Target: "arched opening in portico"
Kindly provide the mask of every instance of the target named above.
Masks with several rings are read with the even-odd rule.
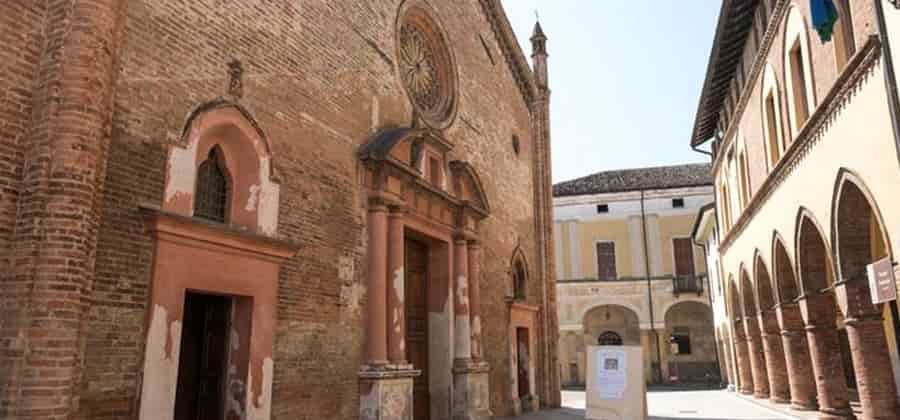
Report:
[[[756,294],[759,313],[758,317],[769,383],[770,397],[775,403],[786,403],[790,401],[790,391],[787,377],[785,356],[776,311],[775,298],[768,269],[758,250],[754,257],[754,266],[753,270],[755,277]]]
[[[847,348],[852,349],[852,366],[864,418],[894,418],[898,415],[897,392],[894,370],[897,366],[896,351],[896,341],[887,339],[895,334],[894,317],[890,304],[876,303],[889,298],[896,290],[893,278],[893,260],[881,218],[870,192],[856,175],[843,169],[838,176],[834,197],[833,226],[833,239],[838,271],[838,280],[835,290],[843,312],[847,341]],[[875,276],[874,283],[870,283],[870,276]]]
[[[773,280],[776,303],[776,312],[785,354],[786,368],[790,388],[791,404],[793,408],[803,410],[813,410],[817,409],[816,392],[816,386],[813,374],[807,337],[798,299],[800,294],[792,262],[779,234],[775,232],[773,236],[772,255]]]
[[[718,379],[718,370],[716,362],[716,355],[715,338],[712,319],[712,312],[708,305],[695,301],[684,301],[672,305],[664,314],[665,329],[663,333],[669,345],[663,352],[668,365],[669,379],[680,382],[691,382],[710,381]]]
[[[743,266],[740,271],[741,295],[745,319],[744,320],[744,326],[748,341],[749,354],[754,386],[753,393],[756,398],[768,398],[770,394],[768,376],[763,345],[762,340],[754,289],[746,269]]]
[[[830,253],[819,225],[807,210],[801,208],[797,219],[796,250],[801,293],[799,300],[805,325],[818,396],[819,410],[822,414],[843,418],[851,415],[849,384],[854,382],[852,376],[848,376],[849,353],[846,349],[846,340],[842,339],[843,319],[837,307],[834,291],[834,272]]]
[[[727,298],[732,324],[733,339],[738,373],[739,389],[742,394],[748,395],[753,394],[754,382],[751,369],[749,348],[747,340],[747,335],[744,326],[744,314],[740,302],[740,295],[735,281],[733,276],[729,276]]]

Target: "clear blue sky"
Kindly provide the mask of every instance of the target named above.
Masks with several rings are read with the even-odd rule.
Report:
[[[530,57],[531,49],[530,38],[537,10],[548,41],[550,79],[553,181],[558,182],[604,170],[708,161],[708,157],[692,151],[688,145],[721,3],[716,0],[503,0],[504,7],[526,55]]]

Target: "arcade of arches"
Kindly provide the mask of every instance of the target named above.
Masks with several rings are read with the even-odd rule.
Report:
[[[618,304],[600,304],[588,310],[583,318],[581,330],[561,330],[560,349],[562,383],[566,386],[579,387],[585,385],[586,347],[594,345],[611,345],[642,346],[644,350],[645,379],[649,382],[659,382],[660,364],[656,360],[662,360],[661,374],[665,382],[705,381],[717,375],[716,352],[711,312],[707,303],[697,300],[684,300],[671,305],[661,317],[665,320],[654,330],[649,329],[649,321],[632,309]]]
[[[741,263],[736,272],[726,272],[726,297],[731,329],[728,355],[733,353],[734,371],[732,381],[741,393],[782,403],[789,403],[796,409],[817,410],[826,418],[894,419],[899,414],[897,385],[899,361],[897,349],[897,313],[894,303],[874,304],[867,273],[867,265],[892,256],[890,243],[877,202],[862,181],[850,171],[842,170],[835,185],[830,224],[826,225],[809,209],[802,207],[796,212],[793,253],[779,231],[773,234],[770,257],[757,250],[751,259]]]

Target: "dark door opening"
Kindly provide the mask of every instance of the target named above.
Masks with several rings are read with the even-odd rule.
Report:
[[[427,297],[428,247],[423,243],[407,239],[405,243],[405,292],[406,338],[407,358],[414,368],[421,371],[421,375],[413,379],[413,418],[417,420],[428,420],[430,416],[430,405],[428,383],[428,318]]]
[[[518,393],[520,400],[526,400],[530,395],[530,375],[529,368],[530,364],[529,343],[529,333],[528,328],[516,327],[517,345],[517,357]]]
[[[225,297],[188,292],[185,299],[179,361],[174,420],[219,420],[223,417],[224,395],[224,387],[228,344],[227,340],[231,307],[231,299]]]

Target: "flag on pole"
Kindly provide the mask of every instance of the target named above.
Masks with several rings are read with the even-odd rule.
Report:
[[[834,26],[838,18],[838,12],[832,0],[810,0],[810,7],[813,25],[823,43],[828,43],[831,39],[833,34]]]

